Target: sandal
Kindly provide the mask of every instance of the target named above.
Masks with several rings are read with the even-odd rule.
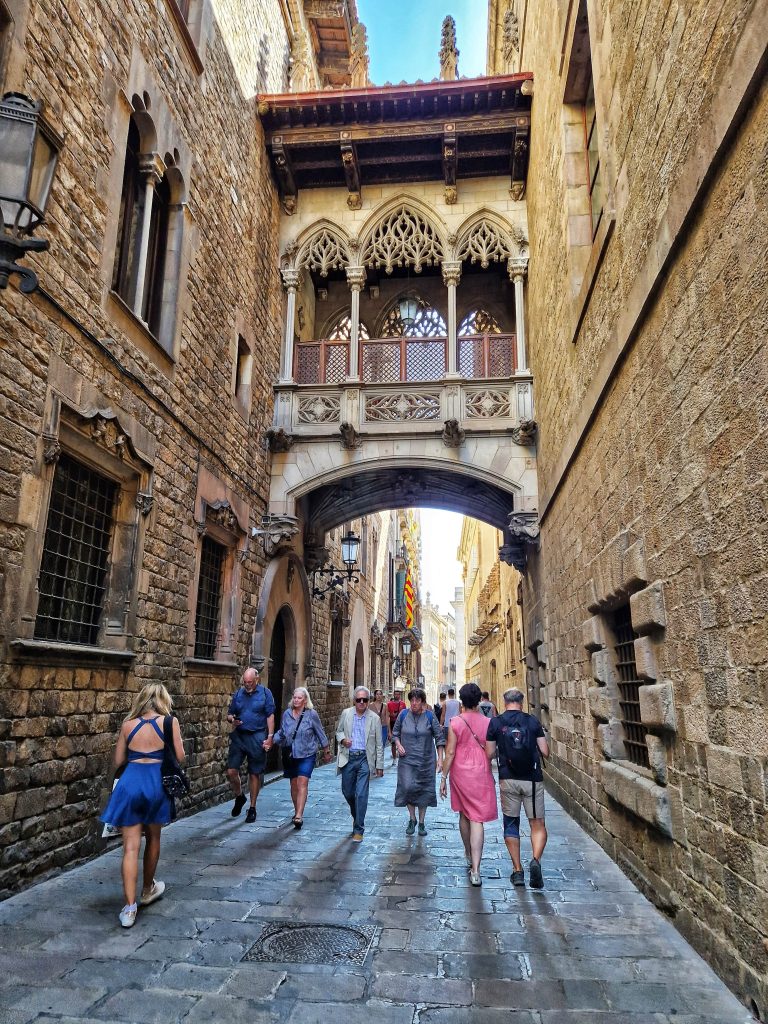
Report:
[[[303,819],[295,816],[292,819],[292,824],[296,830],[301,830],[303,823]]]

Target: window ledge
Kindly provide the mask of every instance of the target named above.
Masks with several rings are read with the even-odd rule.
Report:
[[[574,302],[574,314],[571,331],[571,342],[575,344],[591,298],[597,279],[598,273],[615,226],[615,215],[604,210],[598,230],[592,244],[590,255],[579,292]]]
[[[658,785],[644,774],[638,774],[644,770],[636,771],[634,766],[628,768],[625,763],[604,761],[600,764],[603,787],[608,796],[651,825],[667,837],[673,838],[672,819],[668,792],[666,788]]]
[[[108,294],[108,300],[117,316],[126,322],[120,325],[133,342],[147,355],[155,361],[166,373],[172,370],[175,361],[161,342],[149,329],[146,323],[133,311],[116,291],[110,290]]]
[[[202,74],[204,67],[197,48],[182,14],[175,0],[166,0],[166,6],[168,7],[171,17],[184,45],[184,47],[195,71],[198,75]]]
[[[208,673],[213,674],[230,674],[234,671],[239,671],[239,664],[234,661],[217,661],[191,657],[185,657],[184,662],[186,667],[195,671],[203,670]]]
[[[58,663],[65,662],[69,665],[91,666],[97,664],[129,667],[136,657],[135,652],[128,650],[21,638],[11,641],[10,646],[17,660],[31,662],[47,661]]]
[[[326,689],[337,689],[341,690],[344,686],[344,682],[340,680],[329,680],[326,684]]]

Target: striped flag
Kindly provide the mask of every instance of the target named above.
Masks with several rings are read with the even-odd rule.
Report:
[[[406,628],[412,628],[414,624],[414,593],[410,570],[408,567],[405,580],[404,591],[405,615],[405,624]]]

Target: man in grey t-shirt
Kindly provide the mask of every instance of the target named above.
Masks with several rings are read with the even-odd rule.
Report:
[[[447,698],[443,706],[440,719],[440,723],[443,728],[443,739],[447,742],[448,731],[450,722],[452,718],[460,714],[461,708],[460,702],[455,697],[455,688],[449,687],[447,694]]]

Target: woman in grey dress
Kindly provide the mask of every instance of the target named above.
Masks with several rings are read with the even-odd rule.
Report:
[[[436,773],[442,769],[445,742],[441,727],[432,710],[427,707],[425,690],[415,687],[408,694],[410,705],[408,709],[401,712],[391,729],[393,741],[398,753],[398,778],[394,803],[396,807],[408,807],[409,819],[405,834],[414,835],[417,826],[416,813],[418,809],[418,831],[420,836],[426,835],[425,818],[427,806],[437,806],[436,785]]]

